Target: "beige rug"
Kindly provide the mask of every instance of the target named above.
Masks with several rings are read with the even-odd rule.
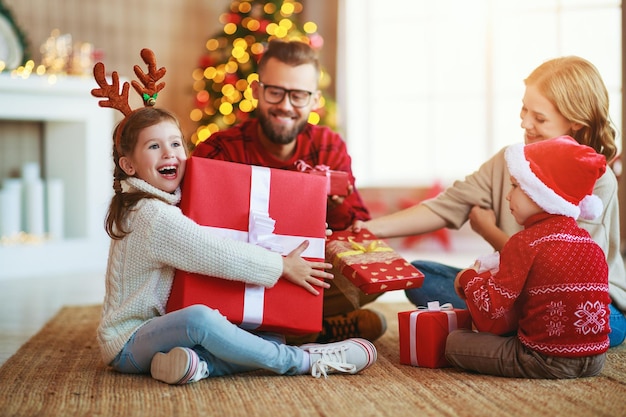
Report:
[[[409,303],[376,303],[372,306],[388,316],[389,331],[376,344],[379,351],[379,362],[361,374],[354,376],[332,375],[326,380],[304,376],[290,377],[270,375],[260,372],[205,380],[185,386],[170,386],[153,380],[148,376],[123,375],[112,371],[101,364],[95,340],[95,332],[101,306],[65,307],[37,334],[0,368],[0,416],[7,416],[232,416],[326,416],[330,417],[403,416],[455,416],[484,417],[521,416],[544,417],[565,416],[569,417],[626,416],[626,347],[612,349],[602,375],[595,378],[563,381],[511,379],[475,375],[451,369],[424,369],[399,364],[396,312],[412,309]]]

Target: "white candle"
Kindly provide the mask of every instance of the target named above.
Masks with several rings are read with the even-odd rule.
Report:
[[[22,181],[19,179],[5,179],[3,182],[3,188],[0,192],[0,236],[11,237],[19,234],[22,230]]]
[[[43,181],[39,179],[24,181],[24,202],[25,224],[25,231],[30,234],[37,236],[43,236],[45,232],[44,223],[44,190]]]
[[[34,162],[30,162],[22,165],[22,179],[25,181],[29,181],[36,180],[40,179],[41,174],[40,171],[40,167],[38,163]]]
[[[48,234],[51,239],[62,239],[64,236],[64,185],[62,179],[48,179],[46,182],[46,198]]]

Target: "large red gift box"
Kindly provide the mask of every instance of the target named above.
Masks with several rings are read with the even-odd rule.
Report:
[[[366,229],[356,234],[350,231],[333,232],[326,244],[326,258],[346,278],[366,294],[372,294],[396,290],[405,290],[421,287],[424,279],[424,274],[404,259],[384,241],[378,238]]]
[[[332,196],[334,195],[346,197],[349,193],[350,182],[348,173],[343,171],[331,170],[327,165],[319,165],[312,167],[302,160],[297,160],[296,166],[299,171],[314,175],[325,177],[327,182],[327,195]]]
[[[219,235],[256,244],[286,255],[298,246],[305,239],[311,243],[302,255],[306,259],[320,261],[324,259],[326,224],[326,182],[323,178],[295,172],[201,158],[191,157],[187,162],[186,172],[182,187],[181,210],[189,217]],[[317,296],[282,278],[271,288],[248,284],[177,270],[166,309],[171,311],[195,304],[204,304],[218,310],[232,322],[243,328],[292,334],[314,333],[321,331],[323,291]]]
[[[445,347],[448,334],[455,329],[471,329],[472,324],[470,315],[468,310],[452,308],[450,304],[440,306],[438,302],[430,302],[426,308],[422,308],[412,311],[398,312],[400,359],[401,364],[430,368],[439,368],[451,366],[445,357]]]

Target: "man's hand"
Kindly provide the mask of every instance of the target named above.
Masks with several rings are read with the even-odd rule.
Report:
[[[333,195],[328,197],[327,203],[328,209],[333,209],[341,205],[344,201],[346,197],[353,193],[354,189],[353,185],[349,183],[348,188],[348,194],[345,196]]]

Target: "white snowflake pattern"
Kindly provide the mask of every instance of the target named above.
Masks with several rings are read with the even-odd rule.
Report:
[[[557,302],[552,302],[548,303],[547,310],[550,316],[562,316],[565,312],[565,306],[564,306],[562,301]]]
[[[576,327],[577,332],[586,335],[590,333],[597,334],[601,332],[606,324],[606,311],[604,305],[598,301],[594,302],[586,301],[578,306],[574,316],[579,318],[574,324]]]
[[[569,319],[565,316],[566,308],[562,301],[555,302],[553,301],[546,305],[546,312],[548,313],[543,316],[543,320],[547,322],[546,325],[546,330],[550,336],[559,336],[565,332],[565,326],[563,322],[565,322]]]
[[[559,336],[565,332],[565,327],[561,321],[555,320],[550,320],[550,322],[546,325],[546,329],[548,333],[550,336],[555,336],[553,335]]]
[[[473,291],[473,296],[474,304],[478,307],[479,311],[483,311],[488,312],[490,311],[490,305],[488,296],[488,292],[484,289],[480,289],[474,292]]]
[[[494,319],[498,319],[503,317],[511,310],[508,310],[502,307],[498,308],[497,308],[492,317]]]

